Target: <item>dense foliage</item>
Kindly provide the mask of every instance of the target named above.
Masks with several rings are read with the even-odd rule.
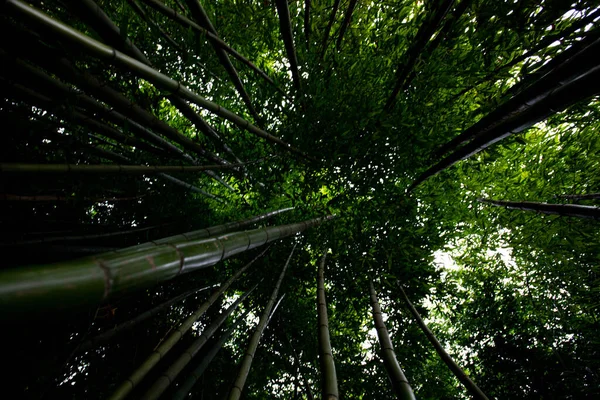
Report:
[[[600,221],[509,209],[482,203],[478,198],[598,206],[598,197],[568,198],[600,192],[600,112],[597,83],[571,105],[448,168],[407,192],[419,175],[440,160],[438,149],[558,66],[563,55],[598,41],[598,0],[317,1],[289,2],[273,1],[215,1],[141,0],[96,2],[119,31],[107,34],[99,17],[77,1],[51,0],[28,2],[47,15],[154,68],[199,95],[253,124],[251,128],[182,95],[179,84],[171,91],[116,57],[100,57],[87,46],[26,15],[12,0],[0,6],[0,120],[4,129],[0,149],[2,270],[76,259],[288,207],[295,209],[258,223],[257,227],[292,223],[332,214],[336,218],[274,244],[193,327],[132,394],[139,397],[233,300],[258,283],[258,287],[226,322],[223,331],[248,311],[190,393],[201,399],[223,398],[230,390],[247,345],[294,244],[296,248],[278,294],[285,294],[262,335],[243,393],[243,399],[308,398],[308,385],[317,397],[320,392],[317,309],[317,268],[322,255],[328,252],[325,277],[329,331],[341,399],[394,399],[382,362],[371,314],[369,283],[372,279],[398,359],[418,399],[468,398],[465,389],[442,362],[406,308],[398,289],[398,282],[450,354],[490,398],[594,398],[600,395]],[[160,341],[211,294],[200,290],[92,350],[78,351],[81,343],[182,293],[221,283],[263,250],[256,248],[214,265],[110,300],[90,309],[75,302],[63,310],[3,310],[5,344],[9,346],[7,384],[22,398],[107,398],[156,347]],[[236,165],[209,172],[172,172],[187,188],[157,174],[7,172],[9,163],[37,164]],[[271,82],[219,46],[207,35],[158,11],[161,2],[204,27],[207,17],[217,36],[271,78]],[[214,338],[166,392],[170,397],[215,343]],[[597,53],[575,67],[596,73],[600,62]]]

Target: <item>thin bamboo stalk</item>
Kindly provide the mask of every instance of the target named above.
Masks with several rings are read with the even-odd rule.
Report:
[[[326,27],[323,38],[321,48],[320,60],[323,60],[327,49],[328,40],[330,35],[331,29],[335,20],[336,14],[340,4],[340,0],[334,0],[333,7],[330,16],[329,21]]]
[[[109,341],[115,337],[134,328],[142,322],[167,309],[174,304],[179,302],[187,298],[192,295],[214,287],[212,286],[208,286],[203,288],[191,290],[179,295],[156,306],[123,323],[116,325],[111,329],[101,333],[83,342],[75,349],[74,353],[83,353],[100,345]]]
[[[289,10],[287,0],[276,0],[276,5],[279,18],[280,27],[280,31],[284,44],[290,65],[290,69],[295,87],[297,92],[301,92],[301,83],[298,65],[298,61],[295,48]]]
[[[86,164],[36,164],[14,163],[0,163],[0,172],[5,173],[30,173],[43,174],[47,173],[56,174],[69,173],[112,174],[116,173],[121,174],[138,174],[145,175],[150,174],[179,172],[181,173],[198,172],[216,169],[231,169],[245,165],[253,164],[254,162],[239,164],[192,166],[171,166],[123,165],[118,165],[98,164],[94,165]]]
[[[311,0],[305,0],[304,17],[304,29],[306,45],[306,50],[308,51],[309,50],[310,42],[310,35],[311,31],[310,26],[310,18]]]
[[[381,353],[385,368],[389,377],[394,391],[398,399],[407,400],[416,400],[414,393],[404,373],[397,360],[393,345],[383,319],[381,310],[373,283],[369,280],[370,296],[374,322],[381,347]]]
[[[279,145],[289,151],[297,154],[309,160],[316,161],[316,159],[250,123],[237,115],[215,103],[207,100],[190,90],[179,82],[161,73],[141,62],[123,53],[103,44],[60,22],[53,19],[44,13],[18,0],[6,0],[7,8],[47,28],[60,37],[74,44],[90,54],[123,67],[154,84],[159,88],[180,96],[232,122],[242,128],[268,141]],[[175,130],[178,134],[172,140],[179,140],[181,144],[195,148],[200,151],[198,143],[192,141],[188,137],[181,135]],[[81,82],[91,84],[95,79],[89,74],[83,73],[84,80]],[[94,85],[97,90],[107,88],[100,85]],[[165,124],[160,120],[154,118],[157,125]],[[128,108],[135,107],[140,107],[131,103]],[[208,155],[202,148],[202,156]]]
[[[224,292],[257,260],[267,252],[267,248],[251,261],[235,273],[216,291],[191,315],[187,318],[164,340],[160,344],[144,361],[113,393],[110,397],[111,400],[123,399],[137,386],[152,369],[173,347],[193,325]]]
[[[165,391],[187,365],[198,353],[208,341],[226,320],[248,296],[255,290],[258,284],[241,296],[225,311],[210,324],[202,333],[180,356],[155,382],[141,398],[145,400],[154,400],[159,398],[161,394]]]
[[[193,387],[225,343],[231,336],[235,330],[246,318],[250,311],[248,310],[232,324],[232,325],[219,339],[212,347],[197,366],[180,386],[175,394],[173,395],[172,400],[184,400]]]
[[[600,193],[591,193],[589,194],[585,194],[565,195],[557,195],[556,197],[575,200],[583,200],[600,199]]]
[[[254,71],[265,80],[273,86],[280,92],[285,95],[282,89],[278,87],[276,83],[263,71],[246,58],[232,48],[218,37],[196,23],[157,0],[141,0],[146,4],[162,14],[170,18],[181,25],[187,28],[190,28],[199,33],[204,35],[209,38],[223,49]]]
[[[146,195],[133,196],[117,197],[75,197],[56,195],[31,195],[9,194],[0,194],[0,200],[5,201],[41,202],[78,202],[76,201],[85,202],[112,202],[138,200]]]
[[[229,58],[228,54],[216,43],[209,37],[209,40],[215,51],[221,64],[222,64],[243,101],[253,117],[256,123],[260,125],[260,117],[253,106],[249,95],[245,89],[243,84],[236,69]],[[211,22],[207,14],[198,0],[186,0],[190,12],[194,19],[203,27],[217,37],[219,36],[215,28]]]
[[[314,400],[314,396],[307,378],[301,369],[302,366],[300,358],[291,342],[286,332],[286,338],[287,342],[291,349],[293,354],[293,357],[297,365],[297,370],[302,380],[306,392],[307,400]]]
[[[319,353],[319,357],[321,369],[322,400],[335,400],[339,399],[339,395],[335,363],[333,358],[329,330],[326,300],[324,282],[324,270],[327,252],[323,254],[318,270],[317,297],[318,331]]]
[[[300,232],[331,218],[325,217],[292,224],[232,233],[212,238],[193,240],[175,244],[164,244],[140,251],[134,248],[130,251],[114,252],[87,258],[62,262],[54,264],[0,270],[0,308],[4,313],[14,312],[23,314],[28,311],[58,310],[90,305],[120,295],[153,286],[159,282],[168,280],[185,273],[208,267],[234,255]]]
[[[581,218],[587,218],[600,220],[600,207],[595,206],[568,204],[553,204],[537,202],[518,202],[494,200],[480,198],[478,201],[496,206],[519,210],[532,211],[540,213]]]
[[[340,27],[338,37],[336,43],[336,47],[338,51],[340,50],[344,35],[350,24],[353,13],[357,3],[357,0],[349,0],[349,4],[344,16],[344,19]]]
[[[284,266],[269,300],[261,316],[256,329],[250,340],[248,347],[239,369],[238,375],[229,393],[228,400],[236,400],[240,399],[252,362],[260,341],[262,334],[266,327],[274,305],[285,274],[296,246],[295,243]]]
[[[411,303],[399,282],[397,283],[404,301],[420,327],[440,357],[454,374],[457,378],[465,387],[469,393],[474,399],[481,400],[488,400],[488,398],[472,380],[468,376],[454,361],[450,356],[443,348],[432,332],[429,329],[418,312]]]

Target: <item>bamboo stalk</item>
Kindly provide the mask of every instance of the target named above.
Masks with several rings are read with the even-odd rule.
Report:
[[[406,191],[410,192],[422,182],[460,161],[470,157],[512,134],[520,132],[545,119],[555,113],[559,112],[576,103],[600,92],[600,66],[596,66],[583,73],[569,82],[534,99],[526,106],[525,110],[514,115],[508,115],[500,122],[428,169],[419,176]]]
[[[249,344],[244,357],[241,363],[237,377],[229,393],[228,400],[236,400],[240,399],[252,362],[260,341],[262,334],[266,327],[278,294],[281,285],[296,246],[295,243],[284,266],[269,300],[261,316],[256,329],[250,340]]]
[[[305,0],[304,17],[304,29],[306,44],[306,48],[307,52],[309,50],[310,42],[310,18],[311,0]]]
[[[340,27],[338,37],[336,43],[336,47],[338,51],[340,50],[342,41],[346,31],[350,25],[352,15],[357,4],[357,0],[349,0],[349,4],[344,16],[344,19]]]
[[[426,44],[429,42],[443,19],[451,8],[455,0],[444,0],[435,10],[432,16],[426,20],[420,28],[411,47],[407,51],[404,57],[407,60],[397,68],[396,75],[396,81],[395,86],[386,102],[384,109],[390,111],[394,105],[396,97],[405,84],[407,78],[413,69]]]
[[[231,336],[235,330],[246,318],[250,311],[248,310],[232,324],[232,325],[219,339],[212,347],[197,366],[180,386],[175,394],[173,395],[172,400],[184,400],[193,387],[225,343]]]
[[[112,297],[153,286],[159,282],[168,280],[185,273],[208,267],[236,254],[303,231],[332,217],[324,217],[287,225],[277,226],[233,233],[206,239],[192,240],[175,244],[163,244],[141,251],[135,248],[130,251],[113,252],[92,257],[52,264],[11,269],[0,270],[0,309],[6,313],[10,311],[23,314],[30,311],[57,310],[94,304]]]
[[[41,202],[74,202],[78,201],[97,202],[112,202],[138,200],[146,195],[119,197],[101,197],[97,198],[89,197],[75,197],[56,195],[31,195],[9,194],[0,194],[0,200],[5,201]]]
[[[232,122],[242,128],[268,141],[279,145],[292,152],[312,161],[317,161],[314,158],[284,142],[280,139],[251,124],[239,116],[213,102],[207,100],[187,88],[177,81],[172,79],[141,62],[95,40],[66,25],[49,17],[44,13],[18,0],[6,0],[7,7],[32,21],[44,26],[60,37],[74,44],[89,53],[97,57],[126,68],[132,72],[154,84],[159,88],[180,96]],[[172,138],[200,151],[198,144],[174,130],[178,134]],[[93,83],[91,75],[83,73],[83,82],[89,84]],[[159,126],[165,123],[154,118]],[[94,85],[97,90],[107,88]],[[126,109],[139,106],[130,104]],[[206,151],[202,148],[203,156],[207,155]]]
[[[565,195],[557,195],[556,197],[575,200],[585,200],[600,199],[600,193],[591,193],[589,194],[585,194]]]
[[[488,398],[472,380],[468,376],[454,361],[450,356],[443,348],[437,339],[427,326],[416,309],[413,306],[399,282],[398,281],[398,286],[401,292],[403,298],[408,308],[422,330],[438,354],[457,378],[465,387],[472,397],[479,400],[487,400]]]
[[[318,335],[319,349],[319,357],[321,369],[322,400],[335,400],[339,399],[339,395],[335,363],[333,358],[329,330],[326,300],[324,284],[324,270],[327,252],[325,252],[322,258],[318,269],[317,292]]]
[[[381,310],[373,283],[369,280],[370,296],[374,322],[381,347],[381,353],[385,368],[391,381],[392,386],[397,398],[403,400],[416,400],[415,396],[411,387],[400,365],[397,360],[393,345],[383,319]]]
[[[242,296],[237,299],[233,304],[210,324],[202,333],[180,356],[155,382],[141,398],[144,400],[154,400],[159,398],[161,394],[165,391],[187,365],[191,361],[226,320],[241,303],[255,290],[258,285],[256,285]]]
[[[110,400],[123,399],[134,389],[153,368],[173,347],[193,325],[208,309],[253,263],[260,258],[267,252],[267,248],[251,261],[235,273],[216,291],[191,315],[187,318],[164,340],[160,344],[144,361],[113,393],[110,397]]]
[[[216,43],[209,37],[209,41],[213,47],[217,55],[220,62],[224,67],[241,98],[255,120],[255,123],[260,124],[261,119],[253,106],[249,95],[245,89],[243,84],[236,69],[229,58],[228,54]],[[208,31],[212,33],[215,37],[219,37],[219,36],[215,28],[211,22],[207,14],[198,0],[186,0],[189,9],[194,20],[195,20]]]
[[[292,75],[294,86],[299,94],[301,91],[301,83],[296,52],[294,44],[293,34],[287,0],[276,0],[276,6],[279,18],[280,31],[286,51],[287,57],[290,63],[290,70]]]
[[[214,287],[212,286],[208,286],[203,288],[191,290],[166,301],[150,309],[127,321],[117,325],[111,329],[101,333],[81,343],[74,351],[74,353],[83,353],[111,340],[115,337],[134,328],[142,322],[167,309],[174,304],[183,300],[192,295]]]
[[[14,163],[0,163],[0,173],[30,173],[43,174],[47,173],[56,174],[70,173],[109,174],[138,174],[143,175],[178,172],[182,173],[197,172],[216,169],[231,169],[245,165],[253,164],[255,162],[248,162],[250,163],[238,164],[191,166],[158,166],[136,165],[118,165],[98,164],[94,165],[86,164],[36,164]]]
[[[478,201],[496,206],[519,210],[532,211],[540,213],[581,218],[587,218],[600,220],[600,207],[595,206],[568,204],[552,204],[537,202],[518,202],[494,200],[480,198]]]
[[[330,16],[329,21],[326,27],[322,42],[320,58],[321,62],[325,55],[327,49],[327,45],[332,26],[335,20],[336,14],[340,4],[340,0],[334,0],[333,7]]]

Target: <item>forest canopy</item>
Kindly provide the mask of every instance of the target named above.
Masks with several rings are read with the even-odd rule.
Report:
[[[0,246],[4,255],[0,270],[0,307],[7,353],[5,380],[17,398],[88,398],[313,399],[451,399],[478,398],[569,399],[600,397],[600,1],[588,0],[251,1],[145,0],[6,0],[0,6],[0,113],[4,142],[0,149]],[[439,352],[427,337],[427,329],[442,348]]]

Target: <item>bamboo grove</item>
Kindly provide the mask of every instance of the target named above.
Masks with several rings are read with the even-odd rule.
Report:
[[[421,1],[307,0],[303,1],[97,0],[4,0],[0,6],[0,117],[3,129],[0,151],[0,247],[4,255],[0,270],[0,308],[7,351],[5,379],[14,398],[389,399],[595,398],[600,395],[600,296],[600,98],[600,2],[594,0],[558,1],[425,0]]]

